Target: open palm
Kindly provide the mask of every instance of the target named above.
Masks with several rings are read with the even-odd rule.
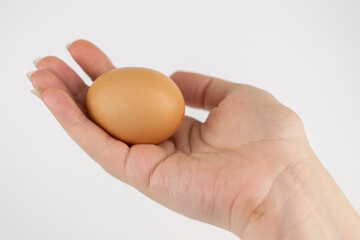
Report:
[[[182,214],[229,230],[240,235],[247,224],[249,218],[269,191],[276,176],[289,165],[311,158],[313,154],[308,144],[301,121],[294,112],[280,103],[269,93],[251,86],[233,83],[199,74],[184,72],[177,72],[171,76],[182,92],[187,105],[202,108],[210,111],[205,124],[186,116],[179,130],[169,139],[157,145],[145,144],[134,145],[130,147],[124,143],[113,138],[87,117],[85,99],[88,87],[72,69],[58,58],[50,56],[35,62],[38,70],[30,75],[34,87],[42,90],[42,99],[52,113],[67,132],[82,148],[110,174],[129,184],[156,201]],[[103,73],[115,68],[108,57],[89,41],[77,40],[68,47],[73,58],[89,76],[93,80]]]

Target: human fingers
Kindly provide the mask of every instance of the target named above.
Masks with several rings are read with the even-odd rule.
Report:
[[[200,74],[188,72],[176,72],[169,77],[177,84],[181,91],[184,97],[186,104],[190,106],[204,109],[209,110],[215,107],[233,90],[240,87],[245,87],[246,85],[237,84],[233,83],[223,80]]]
[[[99,76],[105,72],[109,71],[115,68],[110,60],[100,49],[90,42],[85,40],[78,40],[68,45],[68,49],[70,53],[74,59],[87,74],[93,81]]]
[[[85,152],[102,166],[108,172],[121,180],[125,181],[125,160],[129,151],[129,147],[124,143],[113,138],[98,126],[87,118],[79,108],[73,99],[62,89],[48,88],[43,91],[41,98],[57,120],[69,135]]]
[[[27,76],[31,82],[34,88],[38,89],[42,91],[49,88],[56,88],[61,89],[67,93],[70,96],[75,99],[76,102],[84,113],[86,113],[86,108],[84,103],[80,103],[73,95],[71,91],[69,89],[64,83],[64,82],[59,79],[53,72],[43,69],[41,70],[34,71],[28,73]]]
[[[56,75],[58,79],[60,79],[67,87],[73,97],[85,108],[85,100],[88,87],[73,69],[68,66],[65,62],[58,58],[53,56],[47,56],[47,57],[34,61],[35,66],[40,70],[46,70],[50,71]],[[57,86],[52,86],[55,87]]]
[[[48,88],[56,88],[61,89],[71,95],[71,93],[67,86],[52,72],[48,70],[43,69],[41,70],[34,71],[27,73],[27,76],[31,82],[34,88],[41,89],[39,90],[44,90]]]

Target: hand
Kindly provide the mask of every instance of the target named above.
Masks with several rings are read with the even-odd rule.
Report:
[[[248,240],[257,234],[252,233],[254,228],[266,232],[267,222],[262,221],[271,210],[261,208],[274,200],[268,199],[271,192],[280,185],[279,179],[294,169],[301,169],[320,165],[309,145],[300,119],[293,111],[283,105],[267,92],[248,85],[233,83],[195,73],[177,72],[171,76],[182,92],[187,105],[211,111],[205,123],[186,116],[179,130],[169,139],[157,145],[143,144],[134,145],[130,147],[110,136],[87,117],[85,99],[88,87],[76,73],[60,59],[50,56],[39,60],[36,64],[38,71],[34,72],[30,77],[34,87],[42,91],[42,100],[74,141],[108,172],[115,177],[133,186],[152,199],[184,215],[224,228]],[[73,58],[89,76],[93,80],[103,73],[115,68],[108,57],[94,45],[84,40],[77,40],[68,47]],[[291,232],[297,222],[285,225],[282,235]],[[280,190],[279,194],[287,195],[286,189]],[[294,172],[294,176],[301,170]]]

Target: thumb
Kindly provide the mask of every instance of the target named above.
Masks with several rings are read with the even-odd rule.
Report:
[[[186,72],[176,72],[170,76],[170,77],[179,87],[184,97],[185,101],[188,106],[210,110],[215,107],[229,94],[235,89],[245,85],[230,82],[216,78],[196,73]]]

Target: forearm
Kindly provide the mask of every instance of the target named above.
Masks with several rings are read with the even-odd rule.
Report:
[[[252,214],[242,235],[242,239],[246,240],[259,239],[341,239],[360,239],[360,218],[345,197],[337,185],[318,160],[310,161],[300,162],[286,168],[275,180],[268,195]]]

